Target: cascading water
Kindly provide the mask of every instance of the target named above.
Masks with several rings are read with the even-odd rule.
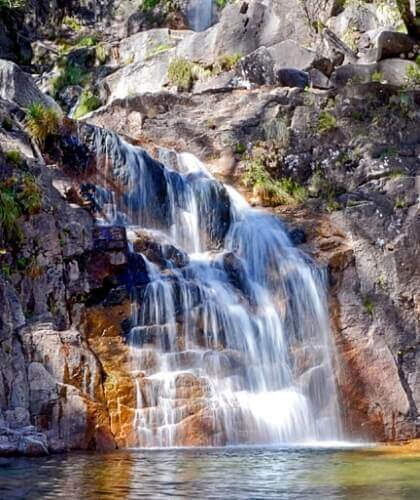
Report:
[[[138,446],[149,447],[259,443],[290,443],[340,439],[340,423],[332,361],[329,326],[323,274],[307,256],[293,246],[281,222],[271,214],[250,207],[236,191],[217,182],[192,155],[161,151],[160,162],[155,161],[141,149],[127,144],[112,133],[97,130],[95,146],[108,181],[96,190],[97,204],[104,207],[104,222],[126,224],[133,251],[142,257],[149,283],[132,288],[132,326],[128,340],[131,346],[133,374],[137,391],[137,408],[134,423]]]
[[[187,8],[187,14],[188,24],[191,29],[195,31],[203,31],[210,27],[212,23],[213,13],[213,0],[189,0]]]

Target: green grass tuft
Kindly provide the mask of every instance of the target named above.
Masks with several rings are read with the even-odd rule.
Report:
[[[21,153],[17,150],[12,150],[5,153],[5,158],[8,163],[17,167],[21,166],[23,162],[23,158]]]
[[[73,114],[73,119],[79,119],[90,112],[95,110],[99,108],[102,104],[100,99],[89,90],[85,90],[82,94],[80,98],[79,102]]]
[[[194,66],[191,62],[186,59],[181,57],[177,57],[172,60],[169,66],[168,71],[168,77],[169,81],[172,86],[176,86],[179,91],[190,91],[192,87],[194,79],[193,70]]]
[[[40,103],[32,103],[27,110],[25,121],[27,131],[36,143],[41,147],[45,146],[45,141],[48,136],[56,134],[59,129],[59,118],[57,113],[52,109],[47,107]]]

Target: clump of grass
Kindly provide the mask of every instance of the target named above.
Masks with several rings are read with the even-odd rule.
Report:
[[[407,201],[405,197],[398,197],[395,202],[395,208],[398,209],[403,209],[407,207]]]
[[[325,110],[321,111],[318,117],[317,127],[317,131],[322,134],[326,132],[334,129],[337,128],[337,122],[336,118],[329,112]]]
[[[11,131],[13,128],[13,124],[12,120],[8,117],[5,117],[2,121],[2,128],[7,131]]]
[[[234,149],[235,153],[236,154],[241,155],[245,153],[246,151],[246,146],[240,143],[236,144]]]
[[[42,191],[35,178],[30,175],[26,175],[23,179],[20,189],[18,193],[18,200],[22,208],[24,213],[28,215],[33,215],[37,213],[41,210],[43,201]]]
[[[231,55],[227,54],[220,56],[216,64],[220,69],[222,71],[229,71],[234,68],[241,58],[241,54],[237,53]]]
[[[87,35],[89,36],[84,36],[80,38],[77,42],[76,46],[79,47],[83,48],[84,47],[93,47],[97,45],[98,41],[98,40],[96,36]]]
[[[22,9],[24,8],[26,4],[26,0],[0,0],[0,10],[17,10]]]
[[[23,162],[23,158],[21,153],[17,150],[12,150],[5,153],[5,158],[8,163],[17,167],[21,166]]]
[[[69,16],[65,16],[63,19],[62,24],[67,26],[74,31],[77,32],[81,31],[82,27],[80,23],[74,18]]]
[[[23,238],[23,232],[17,220],[22,216],[22,209],[12,188],[3,182],[0,186],[0,234],[3,241],[7,244],[20,243]]]
[[[60,91],[69,86],[80,85],[84,85],[87,80],[87,75],[86,71],[79,67],[75,65],[71,64],[66,64],[59,74],[52,82],[52,86],[55,97]]]
[[[255,194],[259,196],[263,203],[270,206],[274,206],[286,204],[294,204],[303,203],[307,198],[307,190],[292,179],[287,177],[276,180],[273,179],[264,166],[263,161],[259,158],[252,158],[247,161],[245,173],[243,177],[243,183],[249,187],[252,187]]]
[[[181,57],[177,57],[172,60],[169,66],[168,71],[168,77],[169,81],[172,86],[176,86],[179,91],[190,91],[192,87],[194,80],[194,72],[193,70],[194,66],[191,62],[186,59]]]
[[[375,305],[372,299],[372,298],[367,295],[366,294],[363,298],[362,303],[365,310],[370,316],[373,316]]]
[[[148,12],[154,9],[160,2],[160,0],[142,0],[140,7],[140,9],[144,12]]]
[[[407,66],[406,71],[405,80],[406,78],[406,85],[408,89],[412,89],[416,88],[420,86],[420,67],[417,63],[415,64],[411,64]]]
[[[371,76],[371,81],[379,83],[383,81],[384,77],[384,76],[383,72],[379,71],[375,71]]]
[[[85,90],[82,94],[80,98],[79,102],[73,114],[73,118],[79,119],[90,112],[95,110],[101,106],[101,100],[94,94],[89,90]]]
[[[102,44],[100,44],[96,46],[96,58],[99,64],[103,65],[106,62],[108,55],[107,51],[104,45]]]
[[[145,60],[150,59],[160,54],[164,53],[173,48],[173,46],[169,44],[161,44],[157,46],[146,55]]]
[[[56,134],[59,129],[59,117],[54,109],[47,107],[40,103],[35,103],[31,104],[27,110],[25,122],[26,128],[28,132],[35,142],[41,147],[45,146],[45,141],[48,136]]]

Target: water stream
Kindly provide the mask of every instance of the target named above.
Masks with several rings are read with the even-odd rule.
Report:
[[[143,287],[133,287],[131,329],[128,337],[132,355],[132,375],[136,383],[137,407],[134,424],[138,447],[209,446],[273,443],[299,443],[338,440],[341,435],[325,289],[325,273],[292,243],[284,226],[278,218],[264,211],[250,207],[238,192],[217,182],[194,156],[160,150],[160,161],[153,160],[144,150],[127,144],[114,134],[98,130],[95,138],[98,164],[103,163],[95,198],[102,209],[102,223],[125,224],[132,251],[142,259],[149,280]]]

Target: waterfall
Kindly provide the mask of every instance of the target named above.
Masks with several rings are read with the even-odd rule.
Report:
[[[187,18],[189,27],[193,30],[198,32],[203,31],[210,27],[212,23],[213,13],[213,0],[189,0],[187,8]]]
[[[148,283],[133,287],[131,329],[128,337],[132,358],[132,372],[136,387],[137,407],[134,424],[138,447],[160,447],[192,445],[209,446],[266,443],[298,443],[339,439],[341,435],[325,289],[325,274],[309,257],[293,246],[281,221],[270,213],[251,207],[235,190],[216,181],[193,155],[161,151],[157,162],[141,149],[127,144],[114,134],[98,129],[95,140],[98,168],[95,203],[102,207],[103,223],[123,224],[127,227],[131,248],[143,261],[148,277]]]

